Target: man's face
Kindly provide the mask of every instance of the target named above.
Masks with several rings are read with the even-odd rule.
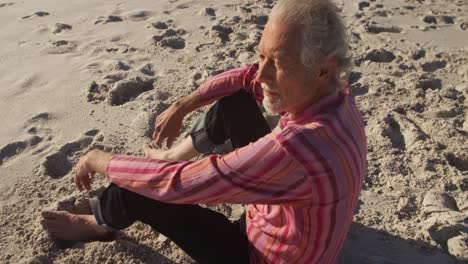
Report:
[[[273,19],[266,24],[264,31],[257,50],[259,61],[259,69],[256,79],[262,86],[264,93],[264,99],[263,104],[268,112],[273,113],[289,112],[295,114],[301,114],[297,112],[302,105],[313,97],[314,91],[314,74],[302,64],[301,60],[302,40],[302,26],[287,24],[279,17]]]

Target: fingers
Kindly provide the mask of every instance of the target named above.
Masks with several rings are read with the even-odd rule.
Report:
[[[156,140],[156,139],[159,135],[161,131],[161,127],[158,125],[156,125],[153,132],[153,139]]]
[[[89,191],[91,188],[91,180],[89,175],[87,176],[83,176],[82,179],[82,185],[85,189]]]
[[[161,114],[160,116],[156,117],[154,127],[153,136],[153,140],[157,140],[156,139],[159,135],[162,129],[162,127],[161,129],[162,123],[160,119],[161,117],[160,118]]]
[[[175,138],[179,135],[182,122],[182,120],[175,114],[173,110],[172,111],[168,109],[162,113],[156,118],[155,123],[153,134],[153,139],[158,148],[162,148],[163,142],[166,138],[167,140],[166,145],[170,148]]]
[[[84,190],[83,189],[83,187],[80,177],[81,179],[81,174],[82,176],[85,172],[83,170],[84,168],[83,163],[83,156],[78,162],[75,167],[75,175],[74,180],[75,184],[80,191]]]
[[[172,145],[173,141],[174,143],[175,137],[168,137],[167,142],[166,144],[168,149],[170,149]]]
[[[79,177],[78,173],[77,173],[74,178],[74,181],[78,189],[81,191],[83,190],[83,187],[79,178]]]
[[[84,155],[79,161],[75,167],[75,174],[74,181],[77,187],[80,191],[83,191],[84,189],[89,190],[91,189],[91,180],[95,173],[96,172],[92,169],[87,167],[86,164],[86,160]]]
[[[77,172],[74,178],[74,181],[77,187],[80,191],[87,190],[89,191],[91,188],[91,178],[94,173],[90,173],[81,171],[77,171]]]
[[[160,148],[162,147],[162,142],[164,138],[161,134],[162,133],[158,133],[158,135],[156,137],[155,141],[154,141],[157,147]]]
[[[75,175],[75,183],[80,191],[87,190],[89,191],[91,188],[91,184],[90,173],[88,174]]]

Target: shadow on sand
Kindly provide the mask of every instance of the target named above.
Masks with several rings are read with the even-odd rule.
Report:
[[[434,264],[461,263],[447,253],[443,253],[438,249],[422,241],[408,240],[395,236],[387,232],[370,228],[359,223],[353,222],[339,259],[338,264],[398,264],[402,263],[423,264]]]

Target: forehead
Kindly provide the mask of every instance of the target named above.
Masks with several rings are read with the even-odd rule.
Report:
[[[302,45],[302,26],[297,24],[289,23],[280,18],[273,18],[272,20],[268,21],[263,32],[258,48],[261,53],[268,56],[277,57],[277,56],[281,57],[285,56],[290,57],[294,57],[299,56],[301,51]]]

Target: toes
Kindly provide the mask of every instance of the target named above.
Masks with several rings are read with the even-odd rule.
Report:
[[[41,212],[41,216],[45,219],[54,219],[56,218],[56,214],[55,216],[54,211],[49,211],[45,210]]]
[[[56,228],[60,226],[60,222],[54,219],[42,219],[40,222],[41,226],[45,228],[46,229]]]
[[[61,231],[57,228],[52,226],[44,226],[44,230],[48,233],[52,235],[54,235],[60,232]]]
[[[42,219],[40,222],[40,224],[44,227],[48,227],[50,224],[50,220]]]
[[[61,218],[67,217],[69,214],[68,212],[64,211],[51,211],[45,210],[41,212],[41,216],[45,219],[54,220],[58,220]]]
[[[60,228],[54,220],[50,220],[44,219],[40,221],[41,226],[43,227],[45,231],[51,235],[53,237],[57,236],[55,235],[61,230],[59,230]]]

